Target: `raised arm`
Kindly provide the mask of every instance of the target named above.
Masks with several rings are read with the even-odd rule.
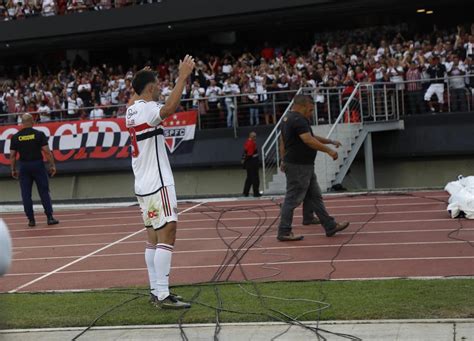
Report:
[[[180,102],[183,91],[187,80],[194,68],[195,64],[194,58],[192,56],[186,55],[184,59],[180,61],[179,70],[179,76],[175,86],[171,92],[165,104],[160,111],[160,115],[163,120],[175,113],[176,109]]]

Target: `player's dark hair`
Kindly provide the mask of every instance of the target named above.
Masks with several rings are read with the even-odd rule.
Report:
[[[140,95],[148,84],[156,82],[156,78],[154,73],[151,71],[146,70],[142,70],[138,72],[137,72],[132,82],[132,86],[135,92],[139,95]]]

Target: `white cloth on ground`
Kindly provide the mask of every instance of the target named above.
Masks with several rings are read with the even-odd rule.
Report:
[[[447,209],[450,214],[452,218],[456,218],[463,212],[466,218],[470,219],[474,219],[474,176],[463,177],[461,174],[456,181],[449,182],[444,189],[450,194],[449,203]]]

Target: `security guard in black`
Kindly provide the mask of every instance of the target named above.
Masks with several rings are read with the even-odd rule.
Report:
[[[302,164],[314,164],[317,152],[302,141],[299,135],[306,133],[310,133],[314,137],[309,121],[302,114],[295,112],[289,112],[285,118],[283,119],[281,131],[283,138],[286,153],[283,160],[287,163]]]
[[[53,216],[53,211],[49,189],[49,184],[48,173],[43,162],[43,152],[44,152],[50,164],[50,173],[52,177],[56,172],[53,157],[48,146],[48,139],[44,133],[32,128],[33,122],[31,115],[25,113],[22,117],[23,128],[11,138],[10,156],[12,177],[20,179],[21,194],[25,213],[29,221],[29,227],[36,226],[33,208],[32,195],[32,188],[35,181],[47,219],[48,226],[59,223]],[[17,160],[17,154],[19,154],[19,174],[16,168]]]
[[[42,147],[48,145],[48,139],[44,133],[33,128],[24,128],[12,137],[11,142],[11,149],[16,151],[20,154],[19,160],[23,162],[26,161],[34,161],[43,160]]]

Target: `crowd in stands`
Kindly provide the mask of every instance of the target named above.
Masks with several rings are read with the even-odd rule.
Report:
[[[134,5],[146,4],[156,2],[161,2],[161,0],[0,0],[0,21],[19,20],[36,16],[45,16],[62,15],[70,13],[79,13],[87,11],[94,11],[107,10],[113,8],[119,8]]]
[[[271,124],[275,120],[268,114],[269,100],[271,96],[278,101],[287,101],[290,95],[287,91],[296,90],[301,86],[318,87],[350,87],[360,82],[389,83],[397,90],[404,90],[407,101],[407,113],[421,113],[437,110],[447,110],[442,98],[448,88],[457,96],[456,107],[453,111],[465,111],[474,89],[474,25],[467,28],[460,26],[451,30],[435,30],[431,33],[407,34],[402,27],[380,27],[320,34],[315,44],[308,49],[290,48],[265,44],[258,50],[237,53],[223,52],[221,56],[196,53],[197,61],[196,67],[183,94],[183,106],[197,108],[202,116],[205,126],[233,126],[237,107],[247,107],[245,125]],[[0,112],[7,113],[38,112],[37,118],[43,122],[60,118],[97,118],[123,115],[125,105],[133,93],[131,83],[134,73],[143,66],[130,67],[101,65],[93,66],[85,64],[64,67],[59,73],[47,73],[39,69],[28,74],[19,74],[4,83],[0,90]],[[161,88],[162,101],[167,98],[177,77],[179,59],[161,59],[146,63],[156,71]],[[439,106],[427,105],[432,96],[437,95]],[[426,80],[435,77],[451,77],[447,87],[445,80]],[[15,122],[17,118],[4,116],[3,121]],[[221,99],[220,95],[243,95]],[[91,107],[95,109],[79,110]],[[281,94],[272,95],[273,91]]]

